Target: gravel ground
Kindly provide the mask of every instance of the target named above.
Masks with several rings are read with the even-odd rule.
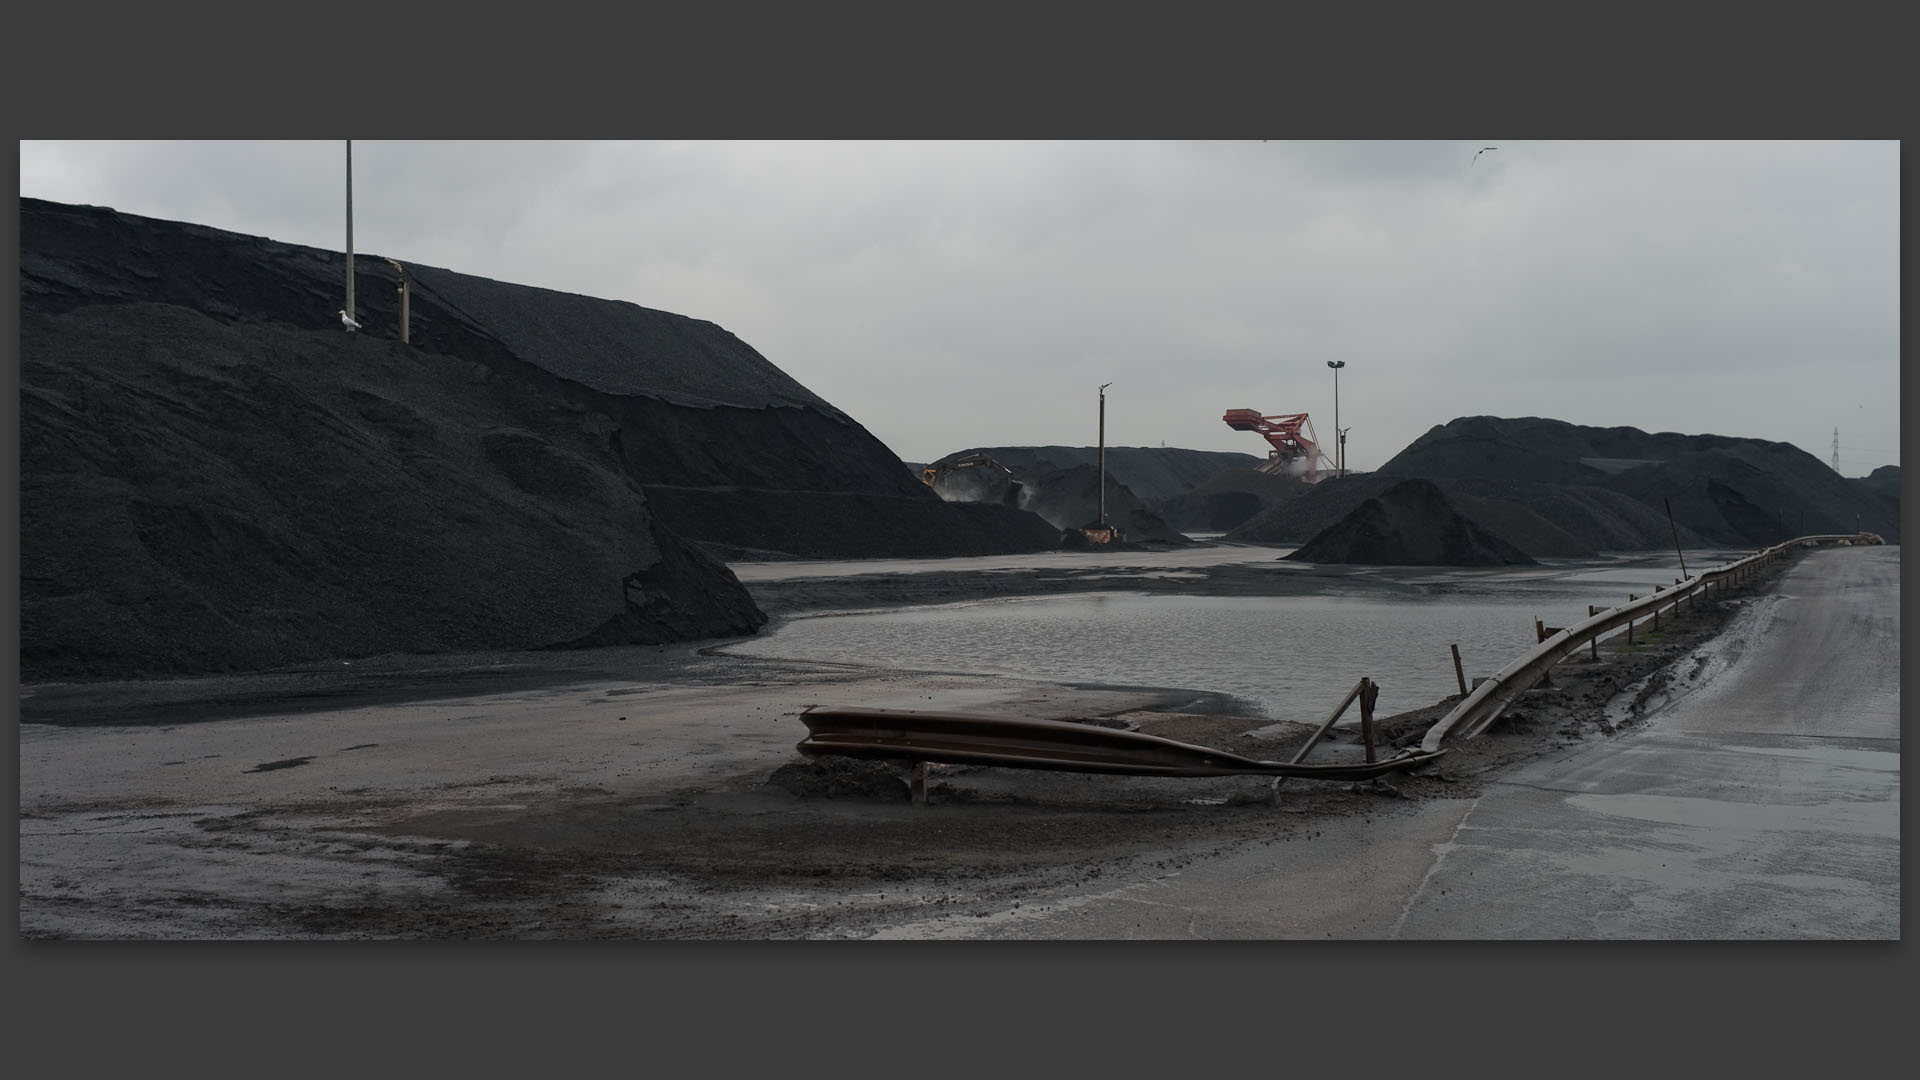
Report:
[[[21,693],[20,930],[25,938],[742,939],[859,938],[933,917],[988,916],[1088,883],[1170,871],[1247,844],[1314,838],[1334,816],[1388,821],[1431,800],[1470,798],[1485,779],[1514,764],[1630,725],[1676,664],[1694,663],[1737,598],[1663,621],[1661,636],[1603,643],[1599,659],[1573,657],[1493,729],[1420,772],[1362,784],[1291,779],[1275,790],[1265,778],[1162,779],[973,767],[935,768],[926,805],[913,804],[898,767],[801,757],[799,711],[819,703],[1100,721],[1266,759],[1289,758],[1306,729],[1232,714],[1221,700],[1187,691],[1092,687],[761,661],[662,647],[384,661],[239,678],[26,686]],[[1414,742],[1452,701],[1381,720],[1384,740]],[[1349,729],[1308,759],[1335,760],[1362,752]]]

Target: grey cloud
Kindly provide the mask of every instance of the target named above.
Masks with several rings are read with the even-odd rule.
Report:
[[[1219,420],[1226,407],[1312,412],[1324,436],[1333,428],[1328,359],[1345,359],[1340,404],[1355,467],[1372,468],[1431,426],[1464,414],[1494,413],[1789,440],[1825,459],[1833,425],[1879,457],[1842,454],[1850,476],[1898,459],[1898,145],[1893,143],[1541,143],[1494,138],[1376,143],[354,143],[356,248],[506,280],[625,300],[711,320],[733,331],[913,461],[972,445],[1091,442],[1094,387],[1111,380],[1109,437],[1118,442],[1258,451]],[[338,250],[342,239],[341,143],[22,144],[22,193],[241,230]]]

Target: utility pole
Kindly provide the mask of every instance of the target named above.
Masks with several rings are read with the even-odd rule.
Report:
[[[1098,520],[1101,527],[1105,528],[1109,524],[1105,507],[1105,490],[1106,484],[1104,434],[1104,390],[1113,383],[1109,382],[1099,387],[1099,449],[1098,453],[1099,467],[1099,495],[1098,500],[1099,516]]]
[[[345,312],[349,321],[357,321],[356,317],[354,287],[354,261],[352,208],[351,140],[346,140],[346,257]]]
[[[1334,371],[1335,422],[1336,446],[1336,477],[1344,477],[1344,433],[1340,426],[1339,420],[1338,379],[1339,370],[1346,366],[1344,361],[1328,361],[1326,365]]]
[[[1836,426],[1834,433],[1832,448],[1832,453],[1831,466],[1836,473],[1840,473],[1839,448],[1838,430]]]
[[[397,290],[399,294],[401,337],[402,344],[410,342],[410,290],[403,266],[389,257],[386,261],[393,265],[398,276]]]

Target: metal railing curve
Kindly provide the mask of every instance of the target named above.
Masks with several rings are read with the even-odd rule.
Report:
[[[1421,751],[1427,755],[1440,751],[1447,742],[1470,740],[1495,722],[1514,701],[1541,681],[1553,667],[1569,655],[1611,631],[1652,616],[1687,599],[1701,597],[1716,588],[1726,588],[1750,579],[1758,570],[1797,549],[1824,546],[1841,546],[1884,543],[1876,533],[1800,536],[1713,570],[1702,572],[1651,595],[1599,613],[1548,636],[1534,648],[1480,683],[1452,710],[1432,726],[1422,740]]]

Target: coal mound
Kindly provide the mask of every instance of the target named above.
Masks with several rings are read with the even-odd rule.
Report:
[[[21,199],[21,678],[31,680],[241,671],[379,655],[668,642],[756,632],[766,619],[720,558],[992,554],[1051,549],[1058,530],[1014,507],[946,504],[864,429],[715,324],[647,308],[406,265],[410,317],[401,343],[399,267],[378,255],[354,258],[356,334],[339,324],[347,264],[343,254],[108,210]]]
[[[1190,490],[1149,504],[1171,526],[1184,532],[1227,532],[1241,525],[1263,511],[1304,494],[1313,487],[1301,477],[1264,472],[1257,469],[1235,468],[1222,471]]]
[[[1060,468],[1039,468],[1024,474],[1021,506],[1063,531],[1075,531],[1099,525],[1102,507],[1100,470],[1096,464],[1078,464]],[[1189,539],[1172,528],[1144,505],[1129,488],[1109,474],[1106,478],[1104,508],[1108,522],[1119,528],[1127,542],[1181,544]]]
[[[715,553],[811,558],[1015,553],[1049,548],[1057,533],[1018,509],[946,504],[902,468],[900,460],[860,425],[787,375],[739,338],[710,322],[632,304],[507,283],[408,263],[410,351],[471,361],[539,393],[605,415],[618,427],[615,445],[666,527]],[[274,326],[337,333],[346,266],[344,254],[102,209],[21,199],[22,306],[54,314],[89,305],[146,302],[182,306],[227,326]],[[382,256],[355,254],[356,312],[366,338],[399,339],[401,270]]]
[[[268,325],[226,325],[179,305],[129,302],[78,307],[56,316],[29,306],[22,316],[21,431],[21,663],[23,679],[222,672],[373,655],[671,641],[752,633],[766,621],[729,569],[660,526],[611,442],[616,429],[606,418],[532,393],[480,366],[360,335]]]
[[[1262,460],[1249,454],[1162,447],[1106,446],[1105,463],[1109,477],[1146,504],[1190,492],[1227,471],[1255,469]],[[940,460],[946,463],[975,455],[993,459],[1023,482],[1031,474],[1060,472],[1081,464],[1098,468],[1102,457],[1098,446],[1069,447],[1057,446],[972,448],[948,455]]]
[[[1536,561],[1500,537],[1479,526],[1458,511],[1436,484],[1425,479],[1400,480],[1378,495],[1370,498],[1284,558],[1309,562],[1384,565],[1461,566],[1533,565]]]
[[[1234,486],[1220,479],[1227,476],[1264,476],[1253,471],[1260,460],[1252,455],[1161,447],[1108,447],[1105,451],[1107,516],[1132,542],[1186,543],[1182,528],[1219,532],[1243,521],[1278,496],[1269,484],[1244,483]],[[936,488],[944,498],[980,502],[1006,501],[1039,515],[1060,530],[1078,530],[1098,522],[1100,447],[1045,446],[974,448],[947,455],[932,465],[939,472]],[[986,470],[953,468],[957,463],[988,460],[1006,479],[968,480],[968,475]],[[1194,495],[1211,484],[1222,485],[1218,499],[1210,493]],[[1183,524],[1170,520],[1169,506],[1180,514]]]
[[[1873,532],[1896,544],[1899,536],[1898,473],[1877,472],[1881,479],[1849,480],[1792,444],[1713,435],[1650,434],[1629,427],[1597,428],[1540,418],[1469,417],[1435,427],[1375,472],[1324,480],[1298,498],[1270,507],[1225,535],[1232,542],[1304,544],[1405,479],[1430,480],[1461,517],[1531,557],[1588,557],[1606,551],[1665,550],[1677,543],[1687,547],[1759,547],[1802,535]]]

